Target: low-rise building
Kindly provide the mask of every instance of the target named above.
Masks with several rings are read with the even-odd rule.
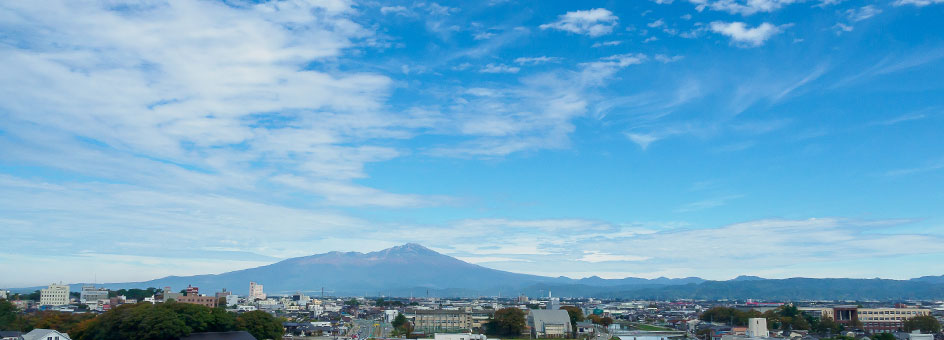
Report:
[[[893,332],[902,329],[905,321],[918,316],[925,316],[930,315],[931,310],[927,309],[913,308],[857,308],[856,313],[856,317],[862,326],[863,330],[873,333],[884,332]]]
[[[189,295],[180,296],[176,301],[180,303],[185,303],[201,305],[212,308],[216,307],[217,302],[217,298],[210,296]]]
[[[568,312],[565,310],[556,309],[558,310],[531,310],[527,318],[527,323],[531,330],[531,335],[536,338],[543,338],[556,337],[561,338],[566,337],[570,337],[573,331]]]
[[[483,334],[459,333],[435,333],[434,340],[488,340],[486,336]]]
[[[468,331],[473,327],[471,313],[458,310],[415,310],[407,313],[412,315],[414,320],[414,330],[426,333],[445,332]]]

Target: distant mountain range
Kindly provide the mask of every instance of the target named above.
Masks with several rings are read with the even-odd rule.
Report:
[[[587,278],[548,277],[507,272],[468,263],[415,244],[407,244],[371,253],[347,252],[333,252],[289,259],[269,265],[214,275],[172,276],[141,282],[101,284],[109,289],[159,287],[170,286],[176,291],[191,285],[199,287],[202,292],[211,293],[225,289],[241,295],[247,294],[250,280],[261,283],[268,294],[287,294],[300,291],[310,295],[319,295],[323,286],[328,296],[428,296],[445,297],[515,295],[546,296],[550,290],[554,296],[573,297],[598,297],[640,299],[745,299],[802,300],[869,300],[944,299],[944,276],[928,276],[907,280],[867,279],[814,279],[810,278],[766,279],[754,276],[743,276],[727,281],[710,281],[695,277],[673,279],[667,278],[647,279],[641,278],[605,279],[595,276]],[[82,284],[73,284],[72,289],[78,290]],[[16,291],[37,289],[30,286]]]

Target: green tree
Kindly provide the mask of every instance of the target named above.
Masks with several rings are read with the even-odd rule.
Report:
[[[101,315],[92,321],[78,324],[76,330],[70,333],[76,340],[109,340],[130,339],[163,340],[176,339],[188,335],[193,331],[174,311],[168,304],[154,305],[146,303],[119,306]]]
[[[878,333],[873,335],[872,334],[871,339],[874,340],[896,340],[896,338],[890,333]]]
[[[486,328],[488,334],[510,336],[519,336],[524,329],[526,324],[524,311],[513,307],[499,309],[495,312],[491,321],[489,321]]]
[[[18,310],[14,304],[4,299],[0,299],[0,330],[9,330],[15,321],[18,314]]]
[[[395,317],[391,324],[394,328],[395,335],[409,335],[413,331],[413,327],[407,319],[402,313],[398,313],[397,317]]]
[[[763,314],[755,310],[751,310],[746,312],[730,307],[722,307],[713,307],[703,312],[699,318],[704,321],[715,322],[722,322],[738,326],[743,326],[747,325],[748,319],[756,317],[764,317]]]
[[[600,324],[605,327],[609,327],[614,321],[611,317],[607,316],[602,318],[601,317]]]
[[[915,330],[919,330],[923,333],[938,333],[941,329],[941,325],[935,317],[931,316],[918,316],[908,320],[904,322],[903,327],[906,332],[911,332]]]
[[[823,334],[829,335],[837,333],[841,331],[841,325],[837,323],[831,318],[827,317],[823,317],[815,324],[811,327],[813,331]]]
[[[576,323],[586,320],[582,310],[582,309],[576,306],[563,306],[559,308],[567,311],[570,319],[571,324],[573,329],[576,329]]]
[[[269,339],[280,339],[284,333],[284,329],[280,320],[268,313],[263,311],[251,311],[238,316],[237,321],[237,325],[240,330],[244,330],[250,333],[256,338],[260,340]]]

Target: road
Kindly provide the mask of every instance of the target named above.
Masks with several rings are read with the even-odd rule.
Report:
[[[354,325],[348,335],[356,335],[358,339],[381,338],[390,336],[393,327],[389,324],[374,320],[356,319],[354,321]]]

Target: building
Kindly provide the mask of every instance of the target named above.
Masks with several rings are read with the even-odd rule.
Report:
[[[257,300],[266,300],[266,295],[263,290],[263,284],[258,284],[254,282],[250,282],[249,299],[250,301]]]
[[[185,290],[185,295],[190,296],[192,295],[195,296],[199,295],[199,288],[197,287],[193,287],[192,285],[188,285],[188,286]]]
[[[537,338],[559,337],[561,338],[570,337],[573,331],[568,312],[564,310],[556,309],[558,310],[531,310],[527,317],[527,324],[530,328],[532,337]]]
[[[907,333],[907,339],[910,340],[934,340],[934,334],[923,334],[918,330],[916,330],[911,333]]]
[[[0,340],[21,340],[22,338],[22,332],[16,331],[0,331]]]
[[[904,322],[917,316],[926,316],[931,315],[931,310],[927,309],[913,308],[856,308],[855,318],[861,323],[863,330],[873,333],[884,332],[894,332],[903,328]]]
[[[798,310],[815,318],[819,319],[826,318],[835,319],[832,307],[799,307]]]
[[[0,289],[0,299],[8,299],[9,295],[9,291]]]
[[[99,300],[109,300],[109,290],[102,288],[96,288],[90,285],[82,287],[80,294],[80,303],[85,304],[97,304]]]
[[[555,310],[560,309],[560,302],[559,298],[554,297],[556,298],[550,298],[547,305],[547,309],[550,310]]]
[[[168,302],[168,301],[173,299],[173,300],[177,301],[184,295],[180,293],[176,293],[171,290],[171,287],[168,286],[163,288],[162,301],[164,302]]]
[[[473,327],[471,313],[458,310],[414,310],[407,314],[412,314],[414,321],[414,330],[426,333],[469,331]]]
[[[399,311],[395,310],[384,310],[384,322],[388,323],[392,323],[397,316],[399,315]]]
[[[40,300],[40,306],[60,306],[69,304],[70,290],[69,285],[51,284],[47,288],[41,289]]]
[[[225,302],[227,307],[237,305],[239,301],[239,296],[234,294],[230,294],[225,296]]]
[[[185,303],[201,305],[212,308],[216,307],[217,303],[217,298],[212,296],[188,295],[180,296],[176,301],[180,303]]]
[[[23,340],[71,340],[68,334],[59,332],[55,330],[47,329],[35,329],[21,336]]]
[[[483,334],[459,333],[458,334],[452,333],[436,333],[434,336],[434,340],[488,340],[487,337]]]
[[[767,328],[767,322],[766,318],[750,318],[748,322],[748,329],[746,335],[750,337],[768,337],[770,334]]]

